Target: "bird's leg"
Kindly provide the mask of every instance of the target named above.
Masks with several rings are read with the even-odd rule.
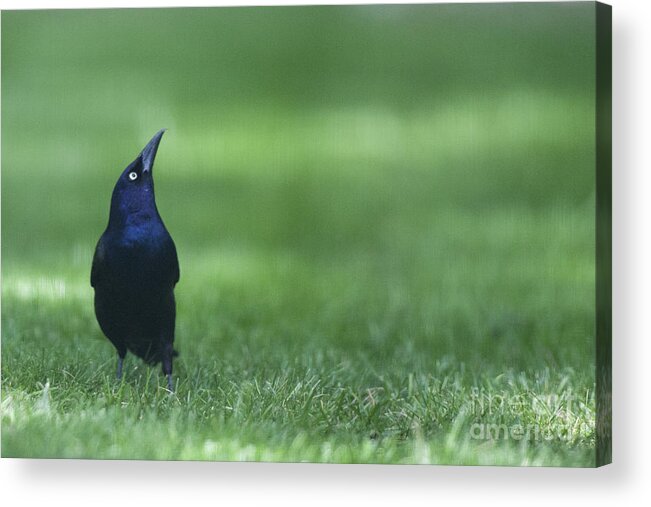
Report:
[[[118,353],[118,360],[116,376],[116,377],[119,382],[122,378],[123,368],[123,363],[125,355],[123,354]]]
[[[169,392],[174,392],[172,373],[173,347],[172,343],[166,343],[163,349],[162,360],[162,369],[167,378],[167,384]]]
[[[124,358],[127,354],[126,348],[125,350],[118,350],[118,370],[115,375],[116,376],[118,380],[122,380],[122,366],[124,362]]]

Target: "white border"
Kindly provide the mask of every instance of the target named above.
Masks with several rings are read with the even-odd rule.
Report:
[[[651,312],[649,295],[651,256],[651,164],[649,159],[651,74],[649,64],[651,51],[650,4],[647,0],[612,0],[614,19],[614,89],[613,106],[614,158],[613,270],[614,336],[614,464],[598,470],[491,468],[423,466],[377,466],[221,463],[183,463],[46,460],[0,460],[0,497],[3,505],[91,505],[115,507],[134,504],[164,506],[193,504],[316,505],[471,505],[488,506],[645,505],[651,498],[651,457],[649,369],[651,358],[651,332],[648,316]],[[0,8],[56,8],[248,5],[302,5],[307,1],[254,2],[205,0],[180,1],[146,0],[136,1],[0,0]],[[417,3],[413,2],[344,2],[333,0],[318,3]]]

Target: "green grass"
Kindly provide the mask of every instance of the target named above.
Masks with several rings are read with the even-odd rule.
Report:
[[[87,275],[88,255],[69,268],[55,267],[56,277],[32,268],[11,270],[3,282],[3,455],[114,458],[310,460],[344,462],[405,462],[527,464],[589,464],[594,444],[594,399],[590,352],[592,348],[590,262],[578,267],[575,259],[558,258],[559,251],[580,251],[590,238],[572,236],[571,230],[589,229],[589,224],[573,222],[569,211],[558,217],[561,242],[551,246],[535,239],[555,218],[511,216],[513,230],[508,230],[509,217],[477,220],[437,216],[442,223],[425,238],[413,233],[410,254],[399,248],[358,253],[349,259],[305,258],[284,251],[255,255],[218,247],[181,255],[184,274],[179,287],[177,393],[168,397],[160,373],[131,358],[123,384],[114,381],[115,356],[94,321]],[[541,431],[574,432],[551,441],[475,441],[469,436],[473,423],[536,426]],[[524,237],[528,237],[527,258],[498,236]],[[480,408],[473,391],[488,399],[504,397],[491,414]],[[578,398],[572,406],[562,402],[569,393]],[[524,407],[511,407],[509,401],[524,398]],[[476,246],[454,247],[471,237]],[[534,399],[559,398],[536,406]]]
[[[589,6],[565,6],[561,22],[552,7],[526,5],[514,16],[497,6],[469,18],[461,7],[427,11],[377,7],[373,14],[357,9],[280,9],[264,16],[257,10],[3,13],[2,216],[2,456],[49,457],[591,466],[595,462],[594,300],[594,119]],[[160,372],[129,356],[123,381],[115,381],[115,352],[94,321],[89,274],[93,248],[106,223],[110,193],[118,173],[161,126],[171,128],[162,141],[155,172],[158,206],[177,244],[181,266],[178,300],[176,392],[170,396]]]

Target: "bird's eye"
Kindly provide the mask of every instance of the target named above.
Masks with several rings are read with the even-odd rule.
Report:
[[[137,180],[138,176],[136,172],[130,172],[128,176],[131,181]]]

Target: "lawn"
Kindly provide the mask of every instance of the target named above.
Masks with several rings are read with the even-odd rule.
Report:
[[[592,466],[595,458],[594,93],[589,4],[573,4],[560,19],[550,6],[524,5],[512,16],[497,5],[469,16],[471,7],[249,9],[129,11],[4,12],[2,18],[2,457],[308,461],[347,463],[411,463]],[[169,395],[162,373],[129,355],[122,382],[115,381],[116,353],[95,322],[89,278],[94,245],[106,224],[111,189],[119,173],[161,127],[167,127],[154,170],[159,211],[176,242],[181,266],[176,334],[175,393]]]

